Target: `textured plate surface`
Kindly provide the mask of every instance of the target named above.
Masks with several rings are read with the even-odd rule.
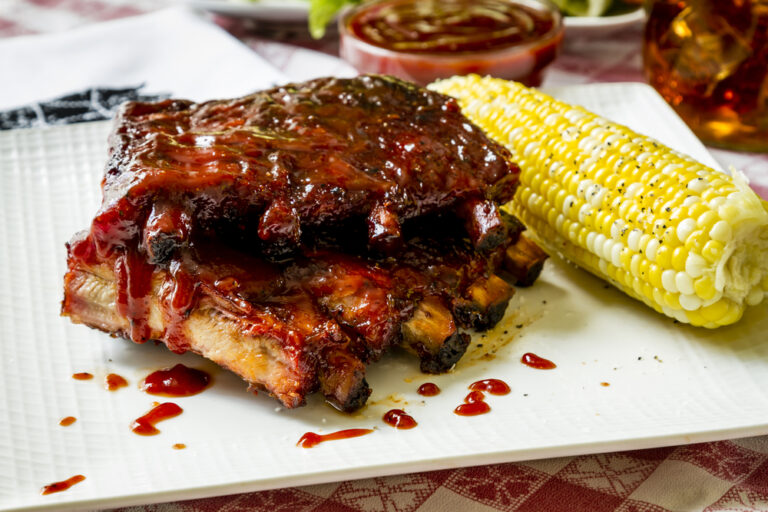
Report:
[[[370,368],[371,404],[355,416],[340,415],[316,399],[302,410],[284,411],[266,396],[250,396],[237,378],[192,355],[177,356],[153,344],[137,345],[73,324],[58,315],[65,261],[64,242],[76,231],[87,226],[100,201],[99,182],[105,155],[108,124],[98,123],[0,134],[0,508],[92,508],[180,499],[379,475],[499,462],[686,443],[768,433],[768,344],[765,308],[753,309],[739,325],[713,332],[675,324],[582,271],[552,260],[535,287],[518,292],[503,322],[485,337],[475,336],[470,352],[451,374],[432,378],[419,374],[416,362],[399,353]],[[713,160],[685,126],[650,88],[635,83],[561,88],[554,94],[627,124],[713,165]],[[130,422],[148,410],[155,398],[138,391],[137,384],[148,372],[178,362],[206,369],[214,375],[214,386],[200,395],[175,400],[185,411],[180,417],[159,424],[161,435],[144,438],[129,432]],[[511,395],[487,398],[493,410],[485,416],[459,417],[452,413],[473,380],[498,377],[512,385]],[[294,445],[305,431],[327,432],[352,427],[376,427],[369,436],[302,449]],[[383,413],[392,407],[405,408],[420,424],[411,431],[395,431],[380,420]],[[83,474],[86,480],[65,492],[41,497],[41,485]],[[532,370],[518,361],[528,350],[553,360],[559,367],[551,371]],[[109,371],[124,375],[132,385],[116,392],[105,391],[102,380]],[[425,381],[434,381],[444,390],[438,397],[420,398],[415,391]],[[96,375],[92,381],[74,381],[71,374],[85,370]],[[79,420],[67,429],[58,425],[60,418],[71,415]],[[172,450],[173,443],[186,443],[186,450]]]

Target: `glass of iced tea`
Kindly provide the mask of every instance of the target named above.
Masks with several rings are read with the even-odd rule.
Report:
[[[768,152],[768,0],[649,0],[649,16],[645,31],[645,41],[643,54],[646,77],[654,88],[661,94],[704,142],[711,145],[741,150]]]

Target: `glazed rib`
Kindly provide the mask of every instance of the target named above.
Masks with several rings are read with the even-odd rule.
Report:
[[[372,247],[393,253],[402,243],[402,223],[409,218],[456,207],[476,248],[489,251],[501,243],[505,234],[496,203],[510,201],[517,185],[518,167],[510,162],[508,152],[462,116],[454,100],[390,77],[372,75],[349,79],[326,78],[272,89],[237,99],[196,104],[179,99],[153,103],[128,103],[121,109],[111,139],[110,157],[103,185],[104,202],[91,227],[101,253],[140,243],[152,263],[165,263],[175,250],[186,245],[196,230],[206,233],[228,231],[230,236],[249,240],[255,249],[277,258],[296,251],[305,228],[334,225],[353,219],[368,228],[364,234]]]
[[[376,360],[393,347],[401,344],[420,358],[422,370],[433,374],[449,370],[466,350],[470,338],[462,329],[491,327],[499,320],[514,290],[494,273],[503,268],[508,239],[488,254],[475,251],[468,240],[432,230],[433,234],[408,233],[401,258],[378,256],[327,236],[292,261],[279,264],[247,255],[220,242],[200,242],[181,252],[165,266],[149,265],[141,259],[125,258],[126,264],[100,257],[91,238],[84,232],[69,244],[69,271],[65,278],[63,313],[74,321],[137,341],[159,340],[176,352],[193,351],[238,374],[255,389],[265,389],[289,409],[303,404],[309,394],[319,390],[333,406],[349,412],[362,406],[371,392],[365,380],[365,365]],[[141,294],[130,298],[132,286]]]
[[[110,138],[110,155],[102,185],[103,202],[89,229],[70,240],[62,314],[79,323],[141,343],[154,339],[178,353],[193,351],[238,374],[253,389],[265,390],[288,408],[300,407],[316,391],[339,410],[353,411],[364,405],[371,391],[365,379],[366,366],[399,345],[418,357],[423,372],[440,373],[449,370],[466,351],[470,339],[467,329],[488,330],[501,319],[514,292],[510,283],[529,284],[537,277],[546,255],[522,235],[523,225],[500,211],[497,204],[512,199],[520,172],[505,150],[462,116],[454,100],[390,77],[372,75],[349,79],[328,78],[279,87],[240,98],[196,104],[182,100],[124,104]]]

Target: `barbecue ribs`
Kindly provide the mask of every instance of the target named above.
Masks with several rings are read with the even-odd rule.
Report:
[[[510,283],[527,286],[535,280],[546,257],[523,233],[524,227],[512,217],[501,214],[495,203],[510,199],[516,187],[518,170],[507,153],[461,115],[453,100],[389,77],[367,76],[354,79],[324,79],[276,88],[237,99],[196,104],[180,100],[126,104],[116,122],[103,187],[103,203],[89,230],[76,235],[69,243],[62,312],[72,320],[141,343],[154,339],[175,352],[195,351],[241,376],[252,388],[265,390],[291,409],[304,403],[308,394],[318,391],[339,410],[350,411],[362,407],[370,393],[364,369],[396,345],[418,355],[423,372],[440,373],[452,368],[470,343],[466,329],[487,330],[500,320],[514,291]]]
[[[372,75],[351,79],[326,78],[272,89],[241,98],[197,104],[181,100],[126,104],[120,111],[111,140],[111,152],[103,184],[104,200],[91,228],[100,253],[140,242],[153,263],[164,263],[174,251],[187,244],[193,231],[218,232],[224,230],[254,243],[254,248],[278,258],[297,250],[303,227],[335,225],[351,218],[366,222],[371,246],[384,251],[395,251],[400,243],[403,220],[455,206],[477,248],[488,250],[503,242],[504,230],[496,203],[510,201],[516,187],[519,169],[509,161],[509,153],[464,117],[453,99],[390,77]]]
[[[370,393],[365,378],[365,365],[376,360],[391,347],[401,343],[420,358],[422,371],[434,373],[446,372],[463,354],[470,339],[460,328],[486,329],[500,321],[514,289],[498,276],[513,259],[508,255],[523,246],[524,236],[515,233],[488,254],[475,251],[468,240],[460,237],[415,235],[407,239],[398,258],[357,253],[327,240],[289,262],[277,264],[229,248],[218,241],[199,242],[181,252],[164,268],[122,255],[110,260],[101,259],[88,233],[80,233],[70,242],[63,312],[75,322],[141,341],[152,339],[164,342],[173,352],[194,351],[235,372],[254,387],[267,390],[289,408],[301,406],[308,394],[319,390],[335,407],[349,412],[362,406]]]

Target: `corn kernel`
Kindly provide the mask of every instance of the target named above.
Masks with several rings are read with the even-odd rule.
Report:
[[[707,276],[702,276],[694,281],[694,290],[697,296],[698,296],[705,301],[711,300],[716,297],[717,293],[714,283],[711,277]]]
[[[671,257],[673,250],[667,245],[665,244],[660,246],[656,252],[655,262],[663,268],[667,268],[671,267]]]
[[[709,239],[709,238],[705,232],[701,230],[695,230],[686,240],[684,246],[688,252],[695,251],[700,251]]]
[[[673,310],[679,310],[682,308],[680,304],[678,295],[667,291],[664,295],[664,301],[667,306]]]
[[[685,248],[681,246],[674,249],[672,255],[672,263],[674,270],[679,271],[684,270],[687,259],[688,252]]]

